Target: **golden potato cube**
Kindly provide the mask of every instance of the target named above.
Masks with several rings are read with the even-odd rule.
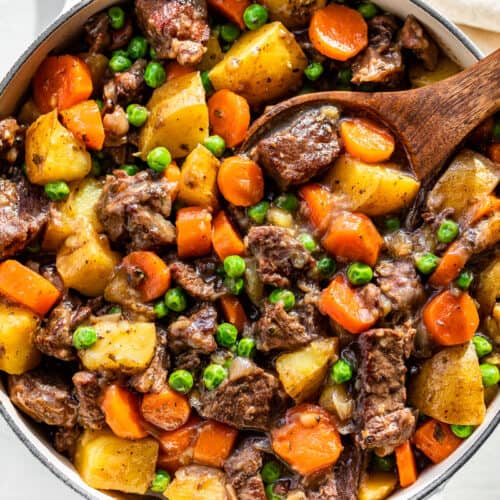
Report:
[[[61,181],[68,182],[84,178],[91,171],[91,157],[84,144],[59,122],[57,110],[41,116],[28,128],[26,135],[26,172],[29,179],[33,184],[45,185],[50,182]]]
[[[4,302],[0,302],[0,370],[12,375],[18,375],[30,370],[37,366],[41,358],[41,354],[36,348],[33,343],[33,336],[39,325],[39,319],[35,314],[25,309],[8,304]]]
[[[310,398],[316,394],[322,384],[328,369],[329,365],[337,359],[338,343],[338,338],[323,338],[312,342],[308,345],[296,351],[279,356],[276,361],[276,370],[287,394],[291,397],[298,403]]]
[[[216,36],[211,36],[207,44],[207,50],[204,55],[198,67],[199,71],[207,71],[214,67],[215,65],[223,59],[224,55],[219,42],[219,38]]]
[[[170,500],[229,500],[225,485],[226,481],[224,473],[220,470],[208,467],[194,465],[180,468],[176,471],[174,480],[169,485],[163,495]]]
[[[158,444],[152,437],[133,441],[117,437],[109,430],[95,431],[85,430],[78,442],[74,460],[75,467],[85,482],[93,488],[107,490],[117,490],[127,493],[145,494],[149,487],[154,477],[159,448]]]
[[[146,123],[141,130],[139,140],[139,150],[144,161],[149,152],[156,147],[161,146],[168,148],[174,158],[185,157],[199,144],[203,143],[208,136],[209,128],[208,108],[205,99],[205,92],[199,72],[193,72],[181,77],[173,79],[156,89],[147,105],[150,115]]]
[[[65,285],[78,291],[84,295],[92,297],[102,295],[106,286],[110,280],[115,266],[120,262],[119,254],[110,249],[109,242],[105,235],[100,235],[90,228],[81,228],[79,232],[68,237],[58,252],[56,258],[56,267],[63,280]]]
[[[302,74],[308,63],[307,59],[294,37],[280,22],[273,22],[253,31],[249,31],[239,38],[225,55],[224,59],[215,66],[209,73],[209,77],[216,91],[225,87],[246,98],[251,105],[258,106],[263,103],[273,101],[299,88],[302,80]]]
[[[397,477],[394,473],[388,472],[371,472],[362,475],[358,491],[358,496],[359,500],[383,500],[389,496],[393,492],[397,485]]]
[[[410,65],[409,73],[410,81],[413,87],[422,87],[445,79],[461,71],[461,68],[453,61],[443,54],[441,54],[435,69],[433,70],[427,70],[422,63],[418,63]]]
[[[111,321],[106,319],[102,321],[96,321],[93,326],[98,333],[98,340],[91,348],[79,351],[79,355],[83,365],[89,370],[118,370],[132,374],[147,368],[153,356],[156,345],[156,329],[154,323],[122,321]]]
[[[480,305],[482,313],[489,315],[491,315],[495,306],[499,302],[500,294],[500,255],[484,269],[479,275],[476,293],[476,297]]]

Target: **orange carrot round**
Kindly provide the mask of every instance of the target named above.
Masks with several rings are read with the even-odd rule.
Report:
[[[370,120],[366,119],[357,118],[343,120],[340,125],[340,131],[346,151],[352,156],[356,157],[367,163],[373,163],[382,162],[388,160],[394,151],[395,146],[395,142],[394,138],[388,130],[379,126]]]
[[[368,43],[368,28],[364,19],[360,13],[353,9],[342,5],[332,3],[327,6],[318,10],[313,14],[309,29],[309,36],[314,48],[324,55],[332,59],[340,61],[345,61],[353,57],[366,47]]]
[[[433,419],[430,419],[417,429],[413,437],[413,441],[416,447],[421,451],[434,463],[439,463],[445,459],[458,448],[463,441],[453,434],[449,425]]]
[[[423,319],[425,326],[431,335],[434,341],[439,345],[448,346],[460,344],[467,342],[472,338],[479,324],[479,315],[474,301],[467,292],[456,294],[446,290],[433,298],[425,307],[423,313]]]
[[[255,204],[261,200],[264,194],[264,178],[261,168],[254,162],[248,159],[237,156],[225,158],[219,170],[217,180],[219,189],[226,200],[235,205],[247,207]]]
[[[454,242],[450,245],[441,259],[438,266],[429,278],[429,283],[435,287],[444,287],[449,285],[452,281],[456,279],[467,262],[471,255],[470,250],[459,240]]]
[[[193,458],[196,463],[213,467],[221,468],[231,452],[238,434],[238,430],[221,423],[214,421],[207,421],[201,428],[196,442],[194,448]]]
[[[88,148],[96,150],[101,150],[103,146],[105,138],[105,134],[100,110],[96,102],[92,100],[88,100],[77,104],[65,110],[62,110],[60,114],[62,122],[66,128],[72,132],[76,137],[83,141]]]
[[[240,144],[244,140],[250,124],[250,109],[248,103],[245,98],[227,89],[218,90],[208,101],[209,119],[212,128],[212,132],[222,137],[225,141],[227,147],[234,147]]]
[[[174,391],[167,386],[160,393],[156,394],[152,393],[144,395],[141,406],[141,410],[143,418],[157,427],[166,431],[171,431],[177,429],[185,424],[188,420],[191,412],[191,408],[186,397]]]
[[[224,211],[220,211],[214,219],[212,235],[212,241],[213,247],[219,258],[222,262],[227,257],[233,255],[243,255],[245,250],[245,246],[241,238],[234,228]]]
[[[401,487],[405,488],[416,482],[418,475],[414,454],[409,440],[396,448],[395,452],[398,474]]]
[[[187,65],[181,65],[176,61],[172,61],[167,64],[166,69],[166,82],[174,79],[194,72],[195,71],[194,67]]]
[[[186,207],[178,211],[176,221],[178,254],[180,258],[191,257],[197,257],[206,255],[210,253],[211,247],[212,217],[208,210],[200,207]]]
[[[308,208],[308,215],[313,225],[319,230],[323,229],[327,226],[331,212],[333,200],[330,191],[325,187],[316,183],[308,184],[299,189],[299,194],[304,200]]]
[[[247,317],[244,309],[241,303],[238,298],[232,295],[220,298],[220,301],[224,316],[227,322],[231,323],[237,328],[239,332],[242,332],[247,321]]]

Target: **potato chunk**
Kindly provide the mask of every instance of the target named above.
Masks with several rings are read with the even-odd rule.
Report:
[[[326,4],[326,0],[263,0],[261,3],[265,5],[268,9],[272,20],[281,21],[287,28],[291,29],[304,28],[309,22],[313,12],[318,9],[323,8]]]
[[[326,176],[324,181],[331,189],[337,200],[336,204],[348,210],[359,211],[371,216],[378,216],[398,211],[410,205],[418,192],[420,183],[410,175],[400,172],[393,164],[381,165],[367,164],[357,159],[343,155],[338,160]]]
[[[33,340],[33,336],[39,324],[39,320],[37,316],[28,310],[8,304],[4,302],[0,302],[0,369],[12,375],[18,375],[30,370],[37,366],[40,360],[41,355],[34,345]]]
[[[87,370],[119,370],[123,372],[133,374],[147,368],[153,356],[156,345],[156,331],[154,323],[139,322],[102,320],[97,322],[93,325],[98,335],[98,340],[91,348],[79,351],[80,359]]]
[[[225,87],[246,98],[251,105],[258,106],[263,103],[272,101],[297,89],[300,85],[303,71],[307,65],[307,59],[294,37],[280,22],[273,22],[265,25],[257,30],[248,32],[239,38],[225,55],[224,59],[215,66],[209,73],[209,77],[216,91]]]
[[[154,439],[148,438],[132,441],[116,437],[110,430],[97,431],[85,430],[78,443],[74,461],[75,466],[84,481],[90,486],[97,489],[118,490],[127,493],[145,494],[148,489],[154,476],[159,447],[158,443]]]
[[[26,136],[26,173],[31,183],[42,185],[56,181],[72,181],[82,179],[91,171],[91,158],[83,143],[79,140],[58,121],[57,109],[41,116],[29,127]]]
[[[174,480],[170,484],[164,492],[164,496],[171,500],[230,500],[225,487],[226,480],[224,475],[220,470],[208,467],[192,465],[180,468],[176,471]]]
[[[382,500],[388,497],[393,492],[397,485],[397,476],[391,472],[369,472],[362,475],[358,491],[359,500]]]
[[[154,91],[152,96],[147,105],[150,115],[146,123],[141,130],[139,138],[139,149],[142,154],[142,159],[146,159],[148,153],[157,146],[164,146],[168,148],[174,158],[184,157],[190,153],[198,144],[203,143],[208,136],[209,126],[208,110],[205,99],[205,92],[199,72],[193,72],[181,77],[170,80]]]
[[[421,370],[412,382],[409,393],[409,402],[424,414],[446,423],[464,425],[478,425],[482,423],[485,413],[484,393],[481,373],[477,356],[473,345],[469,342],[463,345],[444,348],[424,363]]]
[[[294,352],[281,355],[276,359],[276,369],[280,379],[286,392],[290,396],[298,403],[314,396],[319,389],[327,372],[329,365],[337,359],[338,343],[338,338],[326,338],[313,341],[309,345]]]
[[[187,206],[194,205],[214,210],[219,206],[217,195],[217,174],[220,164],[219,160],[206,148],[199,144],[188,156],[182,166],[178,197],[179,201],[184,202]]]
[[[441,54],[435,69],[433,70],[427,70],[422,63],[412,64],[409,70],[409,75],[411,83],[413,87],[422,87],[445,79],[461,71],[461,68],[453,61],[443,54]]]
[[[481,312],[485,314],[491,314],[495,305],[500,297],[500,255],[495,260],[488,265],[479,275],[477,287],[476,296],[481,308]]]

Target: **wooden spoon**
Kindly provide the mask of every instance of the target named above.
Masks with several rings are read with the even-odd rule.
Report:
[[[260,138],[303,109],[309,109],[326,104],[338,105],[345,109],[359,111],[380,121],[390,128],[403,147],[413,171],[418,179],[423,179],[438,172],[440,168],[466,136],[489,116],[500,108],[500,48],[496,52],[467,69],[447,79],[425,87],[405,91],[369,93],[344,91],[328,91],[297,96],[272,107],[254,122],[240,151],[247,154],[255,146]]]

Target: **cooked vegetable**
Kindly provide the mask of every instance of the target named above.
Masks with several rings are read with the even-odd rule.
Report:
[[[353,398],[347,391],[345,385],[334,383],[330,380],[323,390],[319,399],[319,404],[333,415],[341,423],[347,422],[351,417],[353,413],[355,405],[355,402]]]
[[[417,479],[418,474],[414,454],[409,440],[396,448],[395,453],[400,486],[404,488],[409,486],[414,483]]]
[[[254,339],[247,337],[240,340],[237,345],[237,355],[241,357],[252,358],[255,353],[256,347],[256,343]]]
[[[440,260],[434,255],[433,266],[428,268],[430,272],[434,271],[429,279],[429,283],[436,287],[443,287],[449,285],[454,279],[458,277],[460,272],[467,262],[470,257],[470,250],[459,240],[450,245]]]
[[[208,0],[208,5],[213,8],[219,12],[228,19],[239,26],[240,29],[245,29],[245,24],[243,18],[243,13],[250,3],[250,0]]]
[[[265,463],[261,470],[261,476],[264,483],[273,483],[278,480],[281,476],[281,466],[276,460],[272,460]]]
[[[273,207],[268,210],[266,216],[266,220],[269,224],[287,228],[291,228],[294,226],[295,222],[292,214],[286,210],[274,207]]]
[[[485,410],[483,384],[477,356],[474,347],[471,343],[447,348],[440,351],[424,363],[421,370],[411,383],[408,402],[424,414],[446,423],[464,425],[479,425],[484,418]]]
[[[341,384],[348,381],[352,378],[353,372],[351,365],[347,361],[340,359],[332,365],[331,375],[331,379],[337,384]]]
[[[181,171],[177,164],[173,160],[164,172],[164,176],[169,183],[171,184],[172,188],[171,194],[172,202],[176,200],[180,189]]]
[[[218,37],[212,34],[209,39],[207,46],[207,50],[203,56],[198,68],[202,73],[210,70],[225,57],[220,44]]]
[[[459,232],[459,228],[458,224],[451,220],[447,219],[440,224],[437,233],[437,238],[439,242],[444,243],[450,243],[457,238]]]
[[[286,392],[290,396],[298,403],[313,397],[318,391],[328,370],[329,365],[337,359],[338,341],[334,338],[314,340],[308,345],[294,352],[283,354],[278,357],[276,361],[276,370]]]
[[[472,342],[476,350],[476,352],[479,358],[483,357],[491,353],[493,349],[491,342],[486,338],[480,335],[473,335]]]
[[[317,261],[316,267],[319,273],[322,278],[329,278],[335,273],[336,269],[336,264],[334,260],[329,257],[323,257]]]
[[[112,384],[106,388],[101,405],[107,424],[116,436],[127,439],[140,439],[148,436],[144,428],[140,412],[140,406],[138,396],[124,388],[116,384]]]
[[[166,66],[166,81],[168,82],[172,80],[192,73],[196,71],[194,67],[186,65],[182,65],[175,61],[170,61]]]
[[[246,8],[243,15],[243,19],[247,28],[250,30],[256,30],[263,26],[267,21],[269,15],[267,9],[263,6],[257,3],[253,3]]]
[[[397,478],[395,474],[390,472],[370,472],[366,474],[362,474],[358,490],[358,494],[359,500],[383,500],[389,496],[393,492],[397,485]]]
[[[93,325],[98,335],[98,341],[90,348],[78,352],[82,363],[89,370],[119,370],[125,373],[133,374],[147,368],[153,356],[156,345],[156,331],[154,323],[132,322],[123,320],[115,321],[104,319],[98,321]]]
[[[222,347],[230,348],[234,347],[237,341],[238,331],[236,327],[230,323],[221,323],[217,328],[216,339],[218,344]]]
[[[132,60],[136,60],[141,58],[145,58],[147,56],[148,48],[148,43],[146,39],[142,36],[134,36],[130,41],[128,45],[127,50],[128,54]]]
[[[325,228],[331,212],[333,201],[330,191],[319,184],[313,183],[315,184],[308,184],[300,188],[299,193],[306,203],[309,217],[313,225],[318,229]]]
[[[232,296],[228,296],[220,298],[220,302],[224,316],[228,322],[232,324],[236,327],[239,332],[242,332],[247,321],[246,313],[240,301],[236,297]]]
[[[212,244],[215,252],[218,256],[220,260],[224,261],[228,256],[240,256],[244,254],[245,250],[245,246],[241,238],[234,228],[231,222],[223,210],[221,210],[214,219],[212,234]]]
[[[435,70],[427,70],[422,63],[418,63],[410,67],[409,74],[411,83],[413,87],[422,87],[445,79],[459,72],[461,69],[456,63],[443,54],[441,52]]]
[[[290,193],[286,193],[277,197],[273,202],[275,206],[279,208],[287,211],[292,213],[296,211],[299,207],[299,203],[298,199],[294,194]]]
[[[26,133],[26,173],[31,183],[44,185],[50,182],[61,181],[68,182],[81,179],[88,175],[92,167],[91,158],[83,143],[78,139],[57,120],[57,109],[47,114],[41,116],[31,125]]]
[[[246,207],[254,205],[262,199],[264,192],[264,180],[262,170],[256,163],[251,160],[237,156],[232,156],[224,160],[219,170],[217,180],[219,189],[226,200],[235,205]]]
[[[482,374],[482,380],[484,387],[489,387],[497,385],[500,381],[500,372],[499,368],[495,365],[487,363],[482,363],[480,366],[481,376]]]
[[[101,150],[103,146],[105,138],[105,134],[100,110],[96,102],[92,100],[88,100],[77,104],[65,110],[60,113],[62,124],[89,148],[96,150]]]
[[[373,276],[373,271],[369,265],[357,262],[356,262],[348,266],[347,273],[347,277],[350,283],[356,286],[360,285],[364,285],[368,283],[372,280]]]
[[[206,208],[210,210],[216,210],[219,205],[217,189],[217,176],[220,164],[219,160],[204,146],[198,145],[187,157],[182,166],[180,179],[178,199],[182,202],[189,206],[194,205]]]
[[[313,14],[309,28],[309,37],[315,49],[324,55],[332,59],[340,61],[345,61],[353,57],[366,47],[368,43],[368,28],[366,23],[361,14],[353,9],[342,5],[334,4],[330,4],[327,6],[318,10]]]
[[[147,108],[138,104],[133,103],[128,105],[126,110],[129,123],[133,126],[137,127],[141,127],[147,121],[149,114]]]
[[[114,6],[107,10],[108,16],[110,20],[111,27],[116,30],[123,28],[125,23],[125,12],[120,6]]]
[[[165,303],[169,309],[175,312],[182,312],[187,306],[187,300],[185,294],[182,289],[178,288],[172,288],[166,293],[165,298]]]
[[[34,368],[39,364],[41,358],[41,354],[35,347],[33,341],[33,337],[39,325],[39,318],[32,312],[23,308],[11,305],[3,301],[0,301],[0,370],[12,375],[16,375],[21,374]]]
[[[463,290],[467,290],[469,288],[473,281],[474,277],[473,273],[469,271],[462,271],[459,275],[456,281],[456,285]]]
[[[376,16],[379,11],[378,10],[377,6],[370,2],[363,2],[358,6],[357,11],[367,20],[369,20]]]
[[[47,113],[56,108],[60,110],[64,110],[89,98],[93,90],[92,77],[89,69],[83,60],[76,56],[72,55],[62,55],[60,56],[49,56],[42,63],[35,74],[33,81],[33,97],[36,104],[41,113]]]
[[[500,163],[500,143],[492,143],[488,148],[488,156],[490,160],[496,163]]]
[[[224,153],[226,149],[226,145],[225,141],[221,136],[217,135],[211,135],[205,140],[204,145],[213,155],[217,157],[221,157]]]
[[[270,17],[272,21],[280,21],[289,29],[303,28],[309,21],[311,14],[316,10],[325,6],[327,0],[289,0],[285,2],[281,0],[263,0],[262,3],[266,6],[269,11]]]
[[[308,404],[304,404],[290,408],[286,413],[284,426],[273,428],[271,432],[272,445],[274,452],[278,455],[294,470],[300,474],[307,475],[333,465],[338,459],[343,449],[338,432],[330,415],[319,406]]]
[[[208,122],[208,110],[205,100],[205,91],[199,73],[195,72],[172,80],[166,83],[154,91],[153,95],[147,105],[150,114],[146,123],[141,129],[139,139],[139,149],[142,153],[141,158],[145,159],[150,150],[158,146],[164,146],[169,150],[174,158],[187,156],[198,144],[202,144],[208,136],[209,127]]]
[[[243,278],[232,278],[227,276],[224,280],[224,284],[227,289],[234,295],[239,295],[243,289],[244,285],[244,281]]]
[[[211,249],[212,216],[206,209],[199,207],[186,207],[178,211],[176,219],[177,239],[177,250],[179,257],[183,258],[207,255]]]
[[[158,62],[153,61],[148,63],[144,73],[144,79],[146,84],[151,88],[155,89],[161,86],[165,83],[166,79],[166,73],[164,68],[162,64]]]
[[[199,434],[194,449],[193,457],[195,462],[204,465],[221,468],[231,452],[238,434],[238,430],[228,426],[212,420],[204,423],[200,429]]]
[[[157,470],[154,478],[151,484],[151,491],[161,493],[163,493],[171,482],[171,477],[169,473],[163,470]]]
[[[48,198],[52,201],[62,201],[66,199],[70,193],[70,189],[66,182],[60,181],[55,182],[50,182],[44,186],[44,191]]]
[[[237,93],[243,97],[253,106],[258,106],[266,102],[272,101],[296,89],[300,86],[302,72],[307,65],[307,59],[292,34],[279,22],[274,22],[247,33],[240,37],[225,55],[224,59],[215,66],[209,73],[209,78],[216,90],[227,89]]]
[[[453,434],[461,439],[465,439],[469,437],[473,432],[475,428],[474,426],[466,425],[459,425],[451,424],[450,428]]]
[[[479,303],[482,314],[486,314],[491,315],[495,305],[500,297],[500,256],[492,261],[479,275],[476,293],[476,297]]]
[[[425,275],[431,274],[432,273],[439,268],[440,263],[440,259],[435,254],[428,252],[415,258],[415,265],[419,272]],[[432,282],[432,276],[431,278],[431,284]]]
[[[319,62],[312,62],[305,68],[304,73],[307,79],[311,81],[315,81],[319,79],[322,75],[324,71],[323,65]]]
[[[119,490],[123,492],[143,494],[147,491],[153,479],[158,455],[158,443],[153,439],[148,438],[135,441],[126,440],[118,437],[108,430],[97,431],[85,430],[78,443],[74,460],[75,467],[85,482],[93,488],[109,490]]]
[[[92,327],[84,326],[80,326],[74,331],[73,336],[72,342],[74,347],[78,350],[85,349],[92,347],[97,341],[97,334],[96,330]]]
[[[227,370],[220,365],[216,364],[210,364],[204,369],[203,374],[203,381],[205,386],[208,390],[212,390],[218,387],[227,377]]]
[[[169,377],[168,382],[171,388],[180,393],[185,394],[189,393],[193,386],[194,382],[192,374],[188,371],[183,369],[179,369],[171,373]]]
[[[439,463],[445,459],[459,447],[462,441],[452,431],[449,425],[433,419],[431,419],[418,428],[414,435],[413,440],[415,446],[427,456],[434,463]]]

